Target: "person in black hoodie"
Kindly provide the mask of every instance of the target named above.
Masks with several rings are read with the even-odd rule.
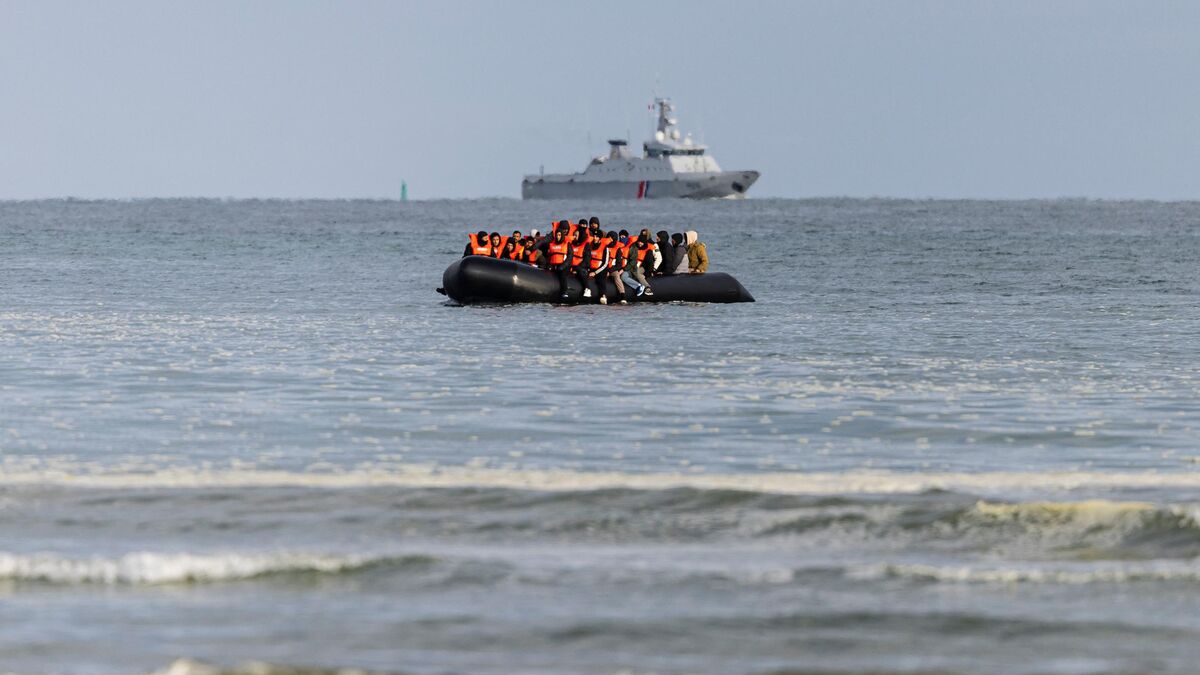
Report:
[[[672,244],[669,233],[664,230],[656,232],[658,249],[661,255],[661,261],[653,270],[653,276],[661,276],[673,273],[677,262],[675,254],[675,249]]]

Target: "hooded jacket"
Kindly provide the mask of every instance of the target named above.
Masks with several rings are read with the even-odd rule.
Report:
[[[687,252],[687,246],[684,240],[677,245],[673,244],[673,249],[675,256],[676,263],[675,268],[670,272],[673,274],[687,274],[689,267],[689,262]]]
[[[709,262],[705,244],[698,240],[698,233],[695,231],[687,231],[685,235],[685,241],[687,245],[687,252],[689,272],[696,273],[703,273],[708,271]]]
[[[673,274],[676,265],[675,250],[671,242],[669,234],[665,231],[659,231],[657,234],[657,242],[658,250],[661,256],[661,260],[657,260],[654,270],[655,274]]]

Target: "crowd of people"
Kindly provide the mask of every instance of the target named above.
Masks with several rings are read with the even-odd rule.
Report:
[[[555,222],[548,233],[543,234],[533,229],[527,236],[518,230],[507,236],[494,232],[481,231],[469,236],[463,256],[478,255],[517,261],[554,272],[558,275],[562,299],[568,299],[567,282],[574,275],[583,286],[583,298],[608,305],[605,279],[611,279],[617,292],[613,299],[621,304],[627,304],[625,287],[629,286],[637,296],[653,296],[652,278],[668,275],[705,273],[708,269],[709,262],[706,248],[695,231],[671,234],[662,229],[652,238],[649,229],[642,229],[635,236],[624,230],[604,232],[598,218],[593,216],[573,223],[568,219]]]

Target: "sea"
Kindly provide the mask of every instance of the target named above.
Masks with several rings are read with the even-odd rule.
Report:
[[[0,673],[410,673],[414,674],[1195,673],[1200,662],[1200,203],[837,199],[688,202],[163,200],[0,202]],[[521,305],[457,306],[435,291],[474,230],[546,229],[552,220],[597,215],[607,229],[698,230],[715,270],[734,275],[758,301],[744,304]]]

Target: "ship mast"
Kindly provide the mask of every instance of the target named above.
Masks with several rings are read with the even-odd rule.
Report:
[[[670,131],[677,123],[677,119],[670,116],[674,109],[673,105],[668,98],[656,98],[655,103],[659,109],[657,131],[663,133],[665,137],[670,137]]]

